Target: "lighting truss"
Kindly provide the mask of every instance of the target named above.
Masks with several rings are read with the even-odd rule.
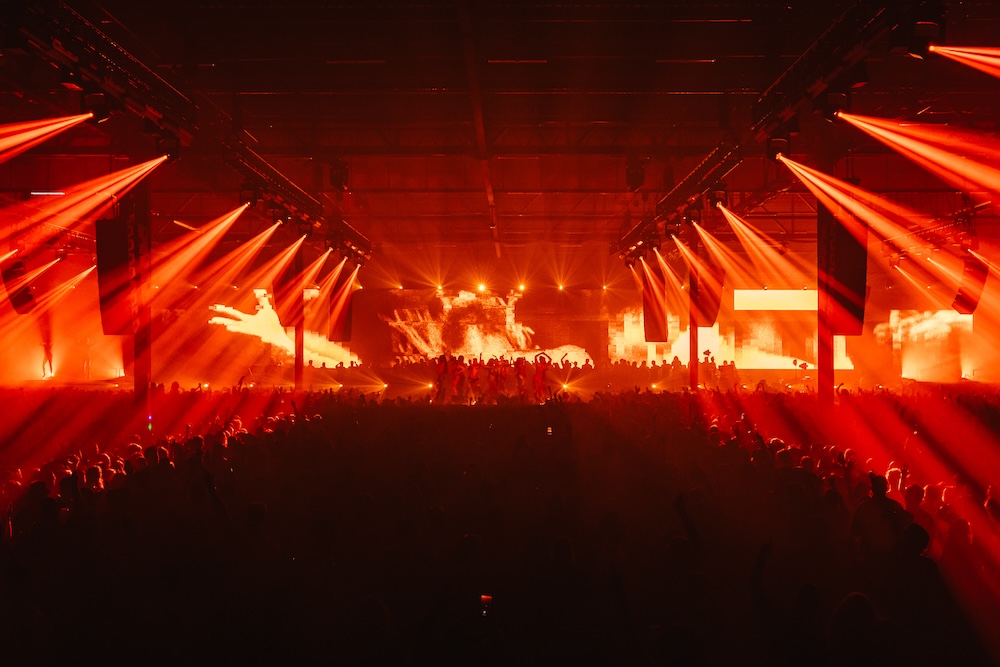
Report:
[[[897,22],[897,14],[884,5],[860,1],[852,4],[755,102],[753,111],[755,120],[746,139],[742,141],[724,140],[697,166],[657,203],[655,220],[651,223],[644,219],[624,233],[611,247],[612,253],[622,253],[644,235],[646,226],[659,220],[677,217],[700,197],[704,196],[741,163],[748,144],[764,141],[793,119],[797,112],[826,91],[832,82],[863,60],[877,40],[886,36]]]
[[[126,108],[150,122],[162,135],[173,135],[184,145],[189,145],[196,130],[194,103],[74,10],[62,2],[25,3],[16,25],[17,33],[31,50],[68,72],[77,75],[81,83],[94,87],[115,100],[120,108]]]
[[[323,230],[326,244],[359,261],[369,260],[371,256],[371,243],[365,236],[338,217],[328,221],[324,216],[322,203],[302,189],[252,149],[237,138],[229,138],[223,142],[227,152],[225,161],[246,179],[246,185],[256,186],[262,199],[269,201],[284,212],[290,218],[296,220],[303,229],[314,230]]]

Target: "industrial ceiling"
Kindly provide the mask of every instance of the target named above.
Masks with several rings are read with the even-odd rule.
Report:
[[[425,261],[520,266],[553,256],[578,271],[625,271],[619,255],[632,234],[660,233],[683,208],[702,207],[706,191],[724,189],[730,205],[765,233],[803,253],[815,247],[816,200],[782,166],[764,157],[769,136],[788,136],[791,156],[862,184],[933,217],[948,218],[968,203],[969,197],[854,129],[826,117],[834,93],[856,113],[917,122],[944,123],[995,135],[1000,114],[1000,80],[940,57],[913,58],[913,24],[936,27],[939,42],[996,47],[1000,14],[995,2],[798,3],[769,1],[665,2],[267,2],[81,2],[7,3],[0,61],[0,120],[7,122],[81,113],[99,92],[111,111],[106,122],[81,125],[0,166],[0,192],[10,202],[32,189],[62,187],[169,149],[177,157],[149,177],[155,239],[162,241],[194,227],[233,209],[254,179],[240,155],[261,158],[280,189],[292,187],[323,224],[318,236],[347,228],[371,244],[372,264],[414,274]],[[245,214],[226,242],[240,242],[288,212],[262,201]],[[997,236],[995,209],[979,207],[977,230],[985,237]],[[726,238],[720,215],[706,207],[704,220]]]

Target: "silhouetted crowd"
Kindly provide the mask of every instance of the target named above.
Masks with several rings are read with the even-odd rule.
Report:
[[[387,367],[371,367],[359,364],[341,365],[332,368],[308,366],[305,370],[305,386],[316,389],[333,386],[362,387],[377,381],[384,382],[392,395],[429,395],[433,402],[459,404],[543,403],[565,393],[571,393],[588,398],[598,391],[619,391],[636,388],[660,391],[678,391],[690,386],[689,367],[675,356],[670,362],[617,360],[596,367],[591,359],[571,362],[565,355],[557,361],[542,351],[528,356],[521,355],[484,358],[449,354],[427,359],[399,361]],[[703,388],[734,391],[741,387],[741,376],[734,362],[726,361],[718,364],[707,351],[704,359],[699,361],[699,385]]]
[[[187,391],[154,391],[148,414],[129,394],[67,390],[35,395],[11,390],[0,396],[26,423],[37,449],[12,451],[15,435],[5,434],[6,458],[29,462],[4,474],[1,499],[6,510],[0,549],[0,640],[5,664],[310,664],[881,665],[989,665],[1000,614],[1000,570],[995,549],[1000,516],[984,471],[934,467],[930,438],[903,440],[904,433],[932,431],[951,409],[995,434],[1000,408],[997,398],[841,393],[831,408],[809,395],[711,392],[598,392],[587,402],[562,394],[541,404],[457,405],[435,402],[435,395],[379,401],[377,392]],[[858,435],[886,423],[896,415],[901,442]]]

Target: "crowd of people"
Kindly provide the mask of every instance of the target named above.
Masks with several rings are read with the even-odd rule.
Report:
[[[589,396],[598,390],[620,390],[635,387],[677,392],[690,384],[689,366],[676,356],[670,361],[635,361],[618,359],[597,367],[589,357],[582,362],[569,360],[565,354],[557,361],[544,351],[531,354],[485,358],[446,354],[427,359],[399,361],[387,367],[372,368],[356,363],[331,368],[307,366],[305,386],[315,389],[338,385],[359,387],[370,384],[373,378],[383,379],[388,386],[408,388],[407,393],[420,393],[426,387],[436,403],[480,403],[493,404],[507,402],[542,403],[566,391]],[[734,362],[724,361],[718,364],[707,350],[704,359],[699,361],[699,384],[704,388],[732,391],[741,387],[741,376]]]
[[[3,454],[11,465],[0,490],[6,520],[0,543],[0,637],[8,664],[87,662],[142,664],[290,664],[306,660],[348,664],[745,664],[778,665],[994,664],[1000,604],[1000,573],[996,549],[1000,514],[985,470],[951,452],[943,468],[928,436],[919,442],[885,441],[916,429],[930,433],[959,413],[991,434],[1000,422],[1000,397],[842,392],[828,408],[806,393],[597,391],[587,402],[563,393],[547,400],[470,407],[437,401],[440,386],[419,397],[379,401],[377,393],[275,391],[244,387],[222,391],[153,391],[147,411],[126,392],[4,390]],[[524,372],[526,390],[535,391],[533,374]]]

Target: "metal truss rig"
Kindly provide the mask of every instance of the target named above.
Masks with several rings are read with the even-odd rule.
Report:
[[[880,3],[860,0],[850,6],[754,103],[754,121],[746,138],[741,141],[724,140],[662,199],[657,203],[655,217],[640,222],[625,232],[610,248],[612,253],[627,254],[630,248],[649,236],[651,227],[655,228],[659,222],[675,219],[716,186],[743,161],[744,147],[751,142],[764,142],[773,136],[801,110],[827,90],[835,81],[867,56],[877,42],[907,20],[919,8],[934,4],[934,0],[899,0],[893,3]]]
[[[197,128],[195,122],[195,103],[167,82],[65,3],[56,1],[21,3],[10,10],[8,16],[24,45],[41,57],[78,77],[80,88],[103,93],[114,100],[120,108],[126,108],[148,121],[160,135],[174,137],[184,145],[189,145]]]
[[[231,138],[222,142],[227,151],[225,161],[247,179],[248,183],[258,189],[261,197],[269,201],[305,229],[312,239],[312,231],[321,232],[326,245],[361,263],[371,258],[371,243],[364,235],[339,218],[332,223],[324,217],[322,203],[307,193],[274,167],[269,162],[238,139]]]

